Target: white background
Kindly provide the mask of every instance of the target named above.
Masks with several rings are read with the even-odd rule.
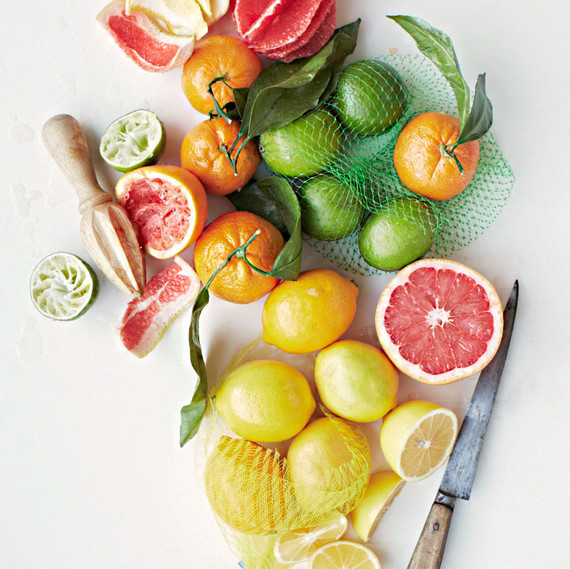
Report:
[[[179,409],[190,400],[194,383],[186,341],[190,312],[180,317],[153,353],[141,361],[124,350],[115,331],[128,299],[101,277],[100,299],[84,317],[73,323],[55,323],[38,316],[28,299],[28,278],[37,261],[55,250],[67,250],[89,259],[79,237],[75,195],[41,144],[40,129],[49,116],[63,112],[73,114],[82,124],[93,153],[108,123],[126,112],[141,107],[155,110],[167,126],[168,144],[163,161],[178,164],[178,150],[184,133],[201,119],[181,95],[179,69],[165,74],[148,74],[129,61],[94,20],[105,1],[4,2],[0,22],[0,127],[2,269],[0,316],[0,567],[8,569],[223,569],[238,567],[218,531],[193,471],[191,443],[181,450],[178,445]],[[451,36],[469,85],[484,71],[495,114],[493,133],[517,180],[504,211],[482,237],[453,256],[488,276],[504,301],[516,277],[521,283],[521,297],[513,341],[470,501],[457,503],[443,563],[444,569],[561,569],[568,566],[569,453],[568,448],[568,340],[569,216],[568,159],[570,147],[568,7],[566,2],[421,0],[415,1],[338,0],[338,25],[363,18],[358,48],[350,60],[386,54],[391,48],[405,54],[418,52],[409,37],[384,15],[401,13],[422,17]],[[405,568],[439,483],[442,471],[422,483],[407,485],[379,527],[372,544],[385,569]],[[234,351],[259,333],[262,302],[243,307],[214,300],[203,314],[201,329],[211,375],[219,374]],[[348,336],[363,337],[372,329],[374,306],[389,277],[361,278],[357,318]],[[473,387],[472,379],[451,391],[434,388],[432,399],[463,405]],[[96,158],[96,170],[103,187],[111,191],[118,176]],[[304,253],[304,268],[330,266],[307,247]],[[231,207],[224,198],[212,199],[210,219]],[[163,266],[149,261],[149,275]],[[231,30],[227,22],[216,30]]]

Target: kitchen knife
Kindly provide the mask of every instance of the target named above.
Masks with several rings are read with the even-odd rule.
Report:
[[[503,314],[504,321],[503,336],[497,352],[492,360],[481,373],[476,386],[468,409],[446,469],[441,485],[427,518],[407,569],[436,569],[440,567],[454,506],[457,499],[469,500],[479,457],[499,385],[509,346],[518,302],[519,287],[517,279],[514,285]]]

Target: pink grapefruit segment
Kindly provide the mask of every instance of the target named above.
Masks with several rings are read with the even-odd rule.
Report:
[[[165,32],[148,16],[144,13],[139,11],[133,11],[128,15],[126,14],[124,0],[114,0],[101,11],[96,18],[125,53],[129,57],[143,69],[152,72],[164,72],[184,64],[191,54],[193,50],[195,40],[193,36],[176,36]]]
[[[439,259],[423,259],[409,265],[397,274],[382,293],[376,312],[376,327],[380,342],[387,355],[400,370],[414,379],[430,384],[445,384],[470,376],[478,372],[489,363],[498,348],[502,335],[503,324],[501,303],[495,290],[488,280],[475,271],[457,262]]]
[[[163,270],[149,280],[142,296],[130,301],[122,320],[119,331],[122,343],[131,352],[138,357],[142,358],[152,351],[174,320],[187,308],[194,302],[201,288],[201,282],[194,270],[181,258],[176,256],[173,264]]]

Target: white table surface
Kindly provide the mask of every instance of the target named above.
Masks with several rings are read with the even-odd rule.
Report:
[[[180,316],[154,352],[141,361],[124,350],[115,331],[128,299],[101,276],[101,294],[91,311],[73,323],[56,323],[39,317],[28,298],[28,280],[32,269],[43,256],[62,249],[90,259],[80,239],[75,195],[41,143],[40,128],[51,115],[64,112],[74,115],[82,124],[93,153],[108,123],[126,112],[141,107],[155,110],[165,123],[169,141],[163,162],[178,163],[178,150],[185,132],[203,118],[192,110],[180,90],[180,69],[164,74],[146,74],[125,57],[94,19],[106,1],[3,2],[0,24],[0,150],[4,204],[0,210],[3,257],[0,338],[2,352],[0,400],[0,567],[8,569],[225,569],[238,566],[220,534],[194,474],[192,444],[178,448],[179,409],[190,400],[194,382],[186,341],[190,312]],[[363,19],[358,47],[351,60],[385,54],[393,47],[400,53],[418,53],[410,38],[384,15],[400,13],[421,16],[452,36],[466,79],[473,87],[477,74],[484,71],[496,115],[492,131],[517,179],[504,211],[482,237],[453,256],[488,276],[504,301],[516,277],[521,283],[521,296],[514,337],[470,501],[457,503],[442,568],[447,569],[561,569],[568,566],[568,509],[570,505],[568,430],[569,231],[568,142],[570,132],[568,10],[566,2],[413,0],[338,0],[338,24]],[[406,566],[443,473],[439,472],[426,481],[406,486],[380,525],[371,545],[381,558],[383,569],[398,569]],[[244,307],[214,300],[203,314],[201,330],[210,374],[219,374],[232,352],[259,333],[262,301]],[[358,337],[372,328],[374,306],[389,277],[357,278],[360,288],[358,316],[348,335]],[[467,380],[449,393],[434,387],[433,396],[461,406],[469,396],[474,380]],[[96,169],[103,187],[111,191],[118,176],[96,158]],[[329,263],[306,247],[303,267],[329,267]],[[231,208],[225,198],[212,198],[210,219]],[[150,275],[164,265],[149,261]]]

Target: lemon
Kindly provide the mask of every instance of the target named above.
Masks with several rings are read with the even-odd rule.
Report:
[[[243,439],[221,436],[216,447],[210,454],[206,462],[204,473],[205,491],[211,507],[220,519],[231,527],[243,532],[259,535],[267,535],[284,525],[288,512],[288,506],[291,502],[291,497],[283,474],[282,463],[278,454],[255,443]]]
[[[458,423],[456,415],[450,410],[431,402],[418,400],[407,402],[397,407],[384,418],[380,432],[380,443],[382,451],[390,467],[403,479],[407,481],[417,481],[426,478],[438,469],[448,458],[452,450],[458,431]]]
[[[399,382],[398,372],[389,359],[378,349],[370,344],[353,340],[340,340],[320,351],[315,361],[315,380],[318,392],[323,402],[330,411],[346,419],[358,422],[368,422],[378,420],[397,405],[397,394]]]
[[[381,565],[376,555],[370,549],[363,545],[348,541],[337,541],[325,545],[319,548],[313,555],[310,560],[308,565],[309,569],[380,569]]]
[[[345,421],[331,416],[317,419],[312,422],[294,438],[289,448],[287,457],[289,476],[296,499],[304,511],[316,515],[323,515],[336,509],[342,513],[348,513],[360,499],[367,485],[371,466],[371,453],[366,437],[360,428]]]
[[[282,350],[291,353],[309,353],[323,348],[335,341],[348,329],[355,315],[358,292],[356,285],[334,271],[325,269],[316,269],[301,273],[296,281],[285,281],[278,285],[267,297],[262,313],[263,339],[266,343],[276,346]]]
[[[353,527],[358,537],[365,542],[368,541],[375,530],[382,517],[390,507],[393,500],[400,492],[405,483],[400,476],[390,470],[378,472],[372,474],[367,488],[363,498],[356,507],[350,514]]]
[[[309,383],[299,371],[286,363],[270,360],[254,360],[238,366],[228,375],[215,395],[215,407],[228,426],[237,434],[248,440],[265,443],[285,441],[299,433],[308,422],[316,406]]]
[[[274,555],[278,562],[286,564],[297,563],[304,561],[310,557],[319,547],[327,543],[340,539],[344,534],[348,525],[348,521],[345,515],[338,512],[333,512],[329,521],[315,527],[288,532],[280,535],[275,542],[273,550]]]

